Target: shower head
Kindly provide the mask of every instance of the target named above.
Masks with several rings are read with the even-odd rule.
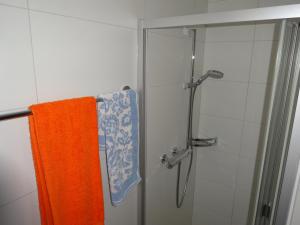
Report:
[[[206,74],[202,76],[212,77],[211,78],[215,79],[219,79],[223,78],[224,74],[223,72],[215,70],[208,70]]]
[[[219,79],[223,78],[224,74],[223,72],[215,70],[208,70],[205,74],[200,77],[195,83],[197,86],[199,85],[205,80],[210,77],[211,78],[215,79]]]
[[[206,80],[208,78],[219,79],[223,78],[224,74],[223,72],[215,70],[209,70],[197,80],[194,81],[190,83],[186,83],[184,86],[184,88],[191,88],[196,87],[202,84],[202,82]]]

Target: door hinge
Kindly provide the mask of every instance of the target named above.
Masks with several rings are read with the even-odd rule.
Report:
[[[262,206],[261,216],[266,218],[270,218],[271,214],[271,203],[267,203]]]

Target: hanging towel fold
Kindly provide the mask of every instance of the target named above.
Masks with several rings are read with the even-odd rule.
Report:
[[[90,97],[73,99],[49,103],[34,105],[30,107],[33,114],[29,119],[32,148],[38,188],[39,203],[42,225],[104,225],[104,212],[102,184],[99,157],[99,153],[96,102],[94,98]]]
[[[100,149],[105,150],[110,192],[112,205],[116,206],[122,202],[126,195],[131,189],[135,185],[141,180],[139,172],[139,123],[137,99],[137,95],[135,91],[131,90],[126,90],[105,95],[101,95],[104,101],[98,104],[98,116]]]

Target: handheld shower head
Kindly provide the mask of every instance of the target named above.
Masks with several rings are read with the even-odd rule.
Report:
[[[205,74],[200,77],[195,83],[198,85],[199,85],[205,80],[210,77],[211,78],[215,79],[219,79],[223,78],[224,74],[223,72],[215,70],[208,70]]]
[[[215,79],[219,79],[223,78],[224,74],[223,72],[215,70],[208,70],[206,74],[204,76],[210,77]]]
[[[196,87],[202,84],[202,82],[206,80],[208,78],[219,79],[223,78],[224,74],[223,72],[215,70],[209,70],[197,80],[193,82],[186,84],[185,84],[184,88],[189,88]]]

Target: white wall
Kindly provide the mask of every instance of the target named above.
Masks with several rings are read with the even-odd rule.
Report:
[[[145,0],[144,7],[144,12],[145,18],[149,19],[150,18],[154,18],[172,16],[179,16],[204,12],[208,11],[207,10],[207,0],[183,0],[185,1],[179,0]]]
[[[136,88],[137,48],[137,7],[141,7],[133,0],[109,1],[84,0],[72,1],[10,0],[0,0],[0,62],[0,111],[4,111],[23,107],[40,102],[90,95],[96,95],[100,93],[117,90],[124,84]],[[32,161],[27,118],[0,122],[0,223],[4,225],[40,225],[34,170]],[[106,217],[106,224],[114,225],[121,224],[133,225],[137,223],[137,193],[136,189],[131,192],[122,206],[112,209],[108,196],[104,157],[102,154],[103,183],[105,187]]]

